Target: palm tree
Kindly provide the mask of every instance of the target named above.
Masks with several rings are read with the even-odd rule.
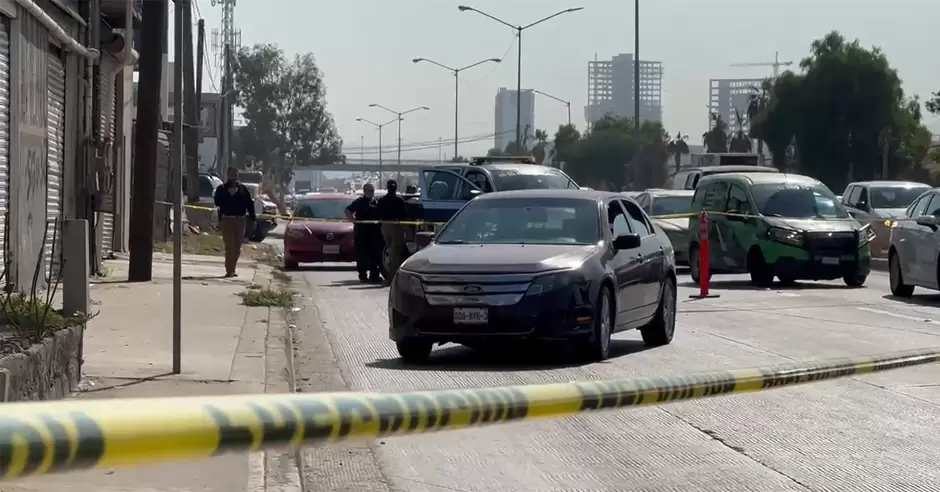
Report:
[[[771,80],[764,80],[761,85],[761,88],[751,87],[754,91],[748,98],[748,105],[746,111],[749,124],[753,128],[752,123],[758,115],[762,113],[767,109],[769,102],[769,93],[772,87]],[[763,148],[764,144],[763,139],[757,139],[758,151],[763,159]]]
[[[744,130],[744,120],[740,111],[736,109],[735,111],[736,129],[730,139],[730,152],[739,153],[748,153],[752,151],[752,142]]]
[[[724,153],[728,152],[728,126],[719,113],[711,113],[712,124],[711,129],[703,134],[703,143],[708,153]]]
[[[541,164],[545,156],[545,148],[547,144],[549,136],[545,130],[536,129],[534,136],[536,143],[532,150],[532,154],[537,163]]]
[[[676,137],[668,141],[667,148],[667,152],[673,156],[675,167],[675,173],[679,172],[681,164],[681,156],[684,154],[689,154],[690,150],[687,143],[688,135],[684,135],[677,131]]]

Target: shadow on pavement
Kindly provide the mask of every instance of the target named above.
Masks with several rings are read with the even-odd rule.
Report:
[[[301,265],[291,271],[306,272],[329,272],[350,271],[355,272],[355,264],[332,264],[328,265],[312,264],[308,264],[306,265]]]
[[[161,379],[165,377],[169,377],[175,375],[171,372],[128,380],[114,385],[83,389],[79,390],[78,393],[93,393],[123,388]]]
[[[749,281],[743,280],[725,281],[717,280],[719,281],[712,280],[709,285],[710,290],[742,290],[759,291],[778,290],[782,291],[797,290],[833,290],[850,289],[850,287],[844,285],[806,281],[798,282],[788,285],[775,281],[771,287],[756,287]],[[693,282],[684,282],[678,285],[684,287],[698,289],[699,285]]]
[[[400,358],[377,359],[364,365],[371,368],[412,371],[460,371],[467,372],[520,371],[532,371],[578,367],[592,363],[577,359],[576,354],[564,350],[564,347],[555,347],[526,345],[507,347],[494,350],[474,350],[461,346],[450,345],[432,351],[431,357],[427,363],[418,365],[405,364]],[[649,348],[640,340],[615,340],[611,341],[610,355],[611,359],[641,352]]]
[[[933,294],[920,295],[916,295],[910,298],[898,297],[890,294],[882,296],[883,299],[893,301],[897,301],[912,305],[928,307],[936,307],[940,306],[940,294],[932,293]]]

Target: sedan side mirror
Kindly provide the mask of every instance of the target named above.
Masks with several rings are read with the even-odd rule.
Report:
[[[618,236],[614,239],[613,244],[615,250],[626,250],[639,248],[641,245],[641,237],[637,234],[623,234]]]
[[[932,216],[921,216],[916,218],[916,223],[919,225],[925,226],[935,230],[940,226],[940,217]]]
[[[415,244],[417,249],[422,249],[428,246],[432,243],[435,236],[434,232],[423,231],[415,233]]]

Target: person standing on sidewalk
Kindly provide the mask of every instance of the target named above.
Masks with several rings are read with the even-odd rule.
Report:
[[[403,251],[405,247],[403,226],[394,222],[408,220],[408,214],[406,204],[403,198],[397,195],[397,182],[389,179],[386,184],[387,193],[377,201],[379,217],[383,222],[381,226],[382,235],[389,254],[389,262],[386,280],[391,281],[403,261]]]
[[[214,196],[214,201],[219,213],[219,225],[222,235],[225,252],[225,278],[237,277],[236,268],[246,234],[246,216],[251,219],[253,224],[256,219],[254,201],[248,189],[238,181],[238,169],[230,166],[227,170],[227,181],[216,188]]]
[[[378,224],[354,223],[354,245],[356,252],[356,264],[359,280],[364,282],[381,282],[380,272],[382,268],[381,249],[381,232]],[[345,217],[351,221],[371,221],[378,220],[377,204],[374,198],[374,188],[372,184],[364,184],[363,189],[363,195],[354,200],[345,210]]]

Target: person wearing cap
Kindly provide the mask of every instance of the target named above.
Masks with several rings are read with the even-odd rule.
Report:
[[[382,251],[381,232],[378,224],[354,223],[354,244],[356,252],[356,264],[359,280],[364,282],[381,282],[380,273],[382,269]],[[345,215],[349,221],[359,221],[378,220],[377,204],[374,198],[374,186],[368,183],[362,187],[363,194],[346,207]]]
[[[214,202],[219,214],[219,227],[222,233],[225,252],[225,278],[237,277],[236,269],[241,251],[241,247],[245,239],[247,223],[246,216],[254,222],[256,218],[254,201],[247,187],[238,181],[238,168],[230,167],[226,171],[227,181],[216,188],[214,195]]]
[[[403,254],[405,246],[403,226],[394,222],[408,220],[408,214],[405,200],[397,194],[397,182],[389,179],[386,184],[386,194],[377,201],[377,206],[381,222],[381,230],[384,241],[389,253],[389,260],[387,280],[392,279],[403,261]]]

